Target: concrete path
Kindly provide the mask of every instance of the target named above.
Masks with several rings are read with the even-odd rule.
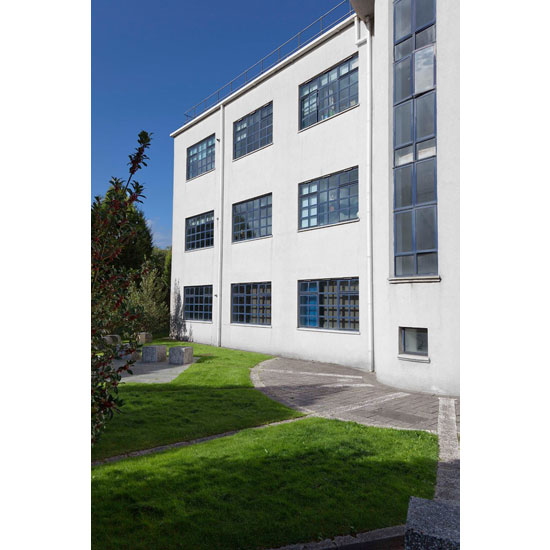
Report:
[[[438,428],[439,406],[439,396],[399,390],[380,384],[373,373],[368,373],[358,369],[332,364],[283,358],[276,358],[261,363],[253,369],[251,376],[255,387],[271,398],[301,411],[319,416],[357,422],[366,425],[404,429],[417,429],[436,433]]]
[[[145,363],[138,360],[131,368],[133,375],[126,373],[122,373],[123,382],[140,383],[167,383],[171,381],[188,368],[192,363],[181,365],[171,365],[166,361],[155,363]],[[125,363],[122,361],[116,361],[114,365],[120,366]],[[193,358],[194,363],[198,358]]]

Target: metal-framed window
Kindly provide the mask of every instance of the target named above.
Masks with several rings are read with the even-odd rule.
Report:
[[[424,356],[428,356],[428,330],[425,328],[421,328],[399,327],[399,353]]]
[[[214,246],[214,211],[210,211],[196,216],[190,217],[186,219],[185,241],[185,250],[194,250]]]
[[[184,319],[189,320],[212,321],[212,285],[203,285],[201,286],[188,286],[184,287]]]
[[[187,180],[194,178],[206,172],[214,169],[215,165],[215,133],[187,149]]]
[[[233,159],[236,159],[260,148],[272,143],[273,139],[272,130],[273,126],[272,122],[273,118],[273,102],[270,103],[247,115],[234,123],[233,128]]]
[[[232,213],[233,217],[232,222],[233,227],[232,240],[235,242],[269,236],[272,234],[272,193],[241,202],[233,205]]]
[[[243,324],[271,325],[271,282],[260,282],[258,283],[239,283],[231,285],[231,302],[232,306],[231,313],[231,323]]]
[[[394,162],[393,174],[394,180],[394,276],[433,275],[438,273],[436,132],[436,27],[435,0],[395,0],[394,5],[394,129],[393,134]]]
[[[302,229],[333,224],[358,218],[358,166],[349,169],[306,182],[299,185],[298,209],[299,213],[298,228]]]
[[[357,104],[358,100],[358,53],[329,70],[299,86],[300,108],[300,129],[303,129],[315,123],[326,119]]]
[[[359,278],[354,278],[308,280],[298,281],[299,318],[298,327],[331,329],[350,331],[359,331]]]

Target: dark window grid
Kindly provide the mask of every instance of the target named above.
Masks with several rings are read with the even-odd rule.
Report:
[[[417,162],[416,153],[417,145],[436,138],[437,132],[437,95],[434,89],[418,95],[413,98],[404,101],[398,104],[394,108],[394,128],[393,133],[394,151],[410,146],[413,146],[413,157]],[[418,112],[418,100],[434,94],[433,109],[434,132],[418,137],[417,110]],[[397,140],[395,118],[395,110],[399,107],[407,103],[411,103],[412,107],[410,116],[411,138],[398,143]],[[398,166],[403,166],[406,164],[402,164]]]
[[[186,240],[185,250],[193,250],[213,246],[214,242],[214,211],[186,219]]]
[[[394,273],[397,273],[397,258],[407,256],[414,256],[414,272],[400,275],[400,276],[415,275],[419,273],[418,264],[418,257],[424,254],[434,253],[438,253],[438,233],[437,228],[438,220],[437,209],[434,204],[423,205],[421,206],[401,209],[398,211],[394,212],[394,228],[398,227],[396,217],[404,212],[411,212],[411,224],[412,247],[410,251],[397,252],[397,239],[394,238]],[[423,208],[434,208],[434,218],[435,233],[434,237],[435,241],[435,247],[422,249],[417,247],[416,222],[416,213]],[[437,275],[437,269],[433,273],[422,273],[422,275]]]
[[[239,203],[233,205],[233,242],[258,238],[272,235],[272,195],[270,194]]]
[[[419,26],[416,25],[416,5],[415,7],[416,0],[411,0],[411,28],[409,32],[396,40],[396,23],[397,19],[396,14],[397,6],[402,2],[408,0],[398,0],[394,2],[393,31],[394,41],[394,45],[397,45],[405,41],[413,36],[417,34],[436,23],[436,8],[435,6],[436,2],[434,2],[434,6],[433,17],[428,21],[424,23]]]
[[[189,320],[195,320],[212,321],[212,285],[203,285],[205,286],[184,287],[184,319]]]
[[[350,64],[358,57],[356,55],[351,58],[300,86],[300,129],[303,129],[315,123],[326,119],[358,103],[358,67],[350,70]],[[330,75],[336,71],[337,77],[331,80]],[[308,87],[308,92],[304,93],[305,87]]]
[[[303,229],[328,225],[358,218],[358,169],[354,168],[300,184],[299,188],[298,221],[298,228]],[[307,219],[307,225],[303,223]]]
[[[271,325],[271,282],[258,283],[232,284],[232,323],[241,324]]]
[[[272,102],[237,121],[234,124],[234,151],[233,158],[236,159],[246,154],[272,143]]]
[[[399,207],[397,204],[397,193],[394,191],[394,213],[398,213],[410,210],[413,210],[418,207],[430,206],[437,205],[437,157],[430,157],[430,158],[400,166],[394,169],[394,190],[396,190],[396,179],[398,171],[404,169],[411,168],[412,172],[411,197],[411,204]],[[417,170],[419,165],[433,162],[434,178],[434,187],[433,191],[434,195],[433,199],[428,201],[418,202],[417,185]]]
[[[436,139],[437,131],[437,123],[436,68],[436,64],[434,59],[433,87],[419,94],[414,95],[414,53],[430,46],[426,45],[416,50],[413,46],[411,53],[398,59],[395,58],[395,46],[394,50],[394,114],[397,107],[411,101],[413,106],[411,113],[412,140],[407,140],[401,143],[396,144],[396,126],[394,117],[393,139],[394,143],[394,231],[397,227],[396,222],[397,215],[410,210],[412,223],[412,251],[397,253],[397,239],[394,235],[394,273],[397,273],[397,257],[414,256],[414,272],[409,275],[418,275],[418,255],[438,252],[437,209],[437,179],[434,174],[434,188],[435,199],[420,206],[416,204],[416,179],[417,165],[426,159],[417,160],[417,146],[432,139]],[[435,206],[435,219],[434,223],[435,229],[435,248],[425,249],[420,250],[416,248],[416,211],[422,208]],[[418,99],[429,94],[434,94],[434,133],[426,136],[422,136],[422,140],[417,140],[416,108]],[[396,193],[395,178],[396,171],[412,164],[413,166],[413,204],[402,208],[395,208]],[[415,0],[411,0],[411,31],[396,41],[396,5],[405,0],[394,1],[394,44],[398,45],[412,37],[415,41],[418,34],[436,23],[435,6],[432,19],[420,26],[416,27],[416,11]],[[410,75],[409,95],[396,102],[395,72],[397,63],[408,62]],[[414,161],[396,166],[395,163],[395,152],[406,147],[412,147]],[[434,169],[436,169],[436,157],[431,157],[435,163]]]
[[[305,327],[322,328],[355,331],[359,330],[359,301],[358,278],[350,279],[331,279],[299,282],[299,327]],[[346,286],[355,286],[356,290],[344,290]],[[332,290],[320,290],[322,284],[325,289],[332,288]],[[304,284],[308,286],[308,290],[303,290]]]
[[[187,153],[187,180],[191,179],[198,176],[207,171],[214,169],[215,165],[215,135],[213,135],[188,148]]]

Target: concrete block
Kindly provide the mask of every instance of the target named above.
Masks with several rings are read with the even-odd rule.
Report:
[[[153,338],[152,339],[152,334],[148,332],[140,332],[138,335],[138,340],[139,344],[144,344],[152,342]]]
[[[458,503],[447,501],[434,501],[415,497],[411,497],[408,510],[405,538],[405,550],[460,550],[460,508]]]
[[[179,365],[188,364],[192,362],[193,358],[193,348],[190,346],[176,346],[169,348],[169,364]]]
[[[122,344],[121,337],[118,335],[105,335],[107,336],[103,336],[103,338],[106,342],[108,344],[113,345],[120,345]]]
[[[129,354],[127,350],[128,346],[128,344],[123,344],[120,353],[121,359],[126,360],[139,361],[141,358],[141,352],[138,350],[134,351],[133,353]]]
[[[154,362],[159,362],[166,361],[166,346],[162,345],[163,346],[144,346],[142,349],[142,361],[151,363]]]

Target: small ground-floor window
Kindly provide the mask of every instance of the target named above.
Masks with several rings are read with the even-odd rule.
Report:
[[[188,286],[184,287],[184,319],[189,320],[212,321],[212,285],[203,285],[201,286]]]

